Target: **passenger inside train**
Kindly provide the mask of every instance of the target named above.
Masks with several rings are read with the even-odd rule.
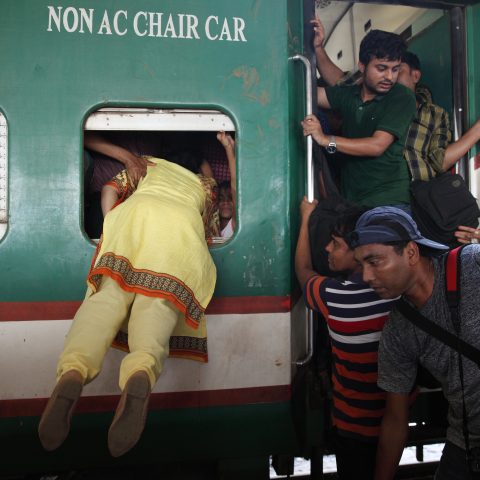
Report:
[[[343,117],[342,136],[325,135],[320,123],[314,115],[308,115],[302,123],[304,135],[309,135],[330,154],[337,151],[341,153],[341,192],[347,200],[370,207],[381,205],[394,205],[405,210],[409,210],[409,181],[407,168],[403,156],[403,150],[408,127],[415,113],[415,100],[413,94],[402,85],[396,84],[402,56],[406,49],[406,45],[399,35],[379,30],[371,30],[360,43],[359,66],[362,76],[362,85],[345,86],[319,87],[317,97],[320,108],[338,109]],[[321,42],[315,39],[316,50],[322,50]],[[319,63],[318,68],[323,76],[323,66]],[[325,71],[331,71],[331,66],[328,62]],[[379,97],[382,101],[372,101]]]
[[[420,84],[421,76],[421,65],[419,57],[412,52],[406,51],[402,57],[397,79],[399,83],[410,89],[416,96],[417,112],[411,123],[405,144],[404,155],[407,162],[412,180],[429,180],[438,174],[452,168],[460,158],[464,156],[472,146],[480,140],[480,119],[461,137],[456,141],[452,143],[452,136],[448,114],[445,109],[433,103],[431,93],[427,86]],[[346,74],[334,64],[327,54],[323,46],[325,34],[321,21],[317,16],[312,22],[315,34],[314,45],[318,67],[323,81],[329,85],[344,84],[350,85],[355,76]]]
[[[202,164],[202,173],[213,177],[219,185],[224,183],[217,196],[223,198],[222,230],[226,230],[220,236],[226,239],[232,236],[235,229],[235,193],[236,187],[235,142],[232,135],[222,131],[215,134],[199,132],[155,132],[145,131],[105,132],[85,131],[84,135],[85,179],[85,229],[90,238],[99,238],[101,234],[104,214],[101,207],[101,192],[104,185],[125,167],[134,186],[146,173],[147,166],[152,165],[147,157],[151,156],[165,158],[180,145],[190,145],[204,160]]]
[[[162,370],[172,338],[181,338],[188,343],[184,356],[192,358],[192,350],[198,349],[198,360],[206,353],[206,329],[204,312],[212,297],[216,279],[216,269],[205,240],[218,235],[218,221],[214,179],[200,173],[202,159],[188,150],[170,154],[170,161],[150,157],[145,178],[135,186],[130,180],[126,170],[121,171],[104,189],[103,204],[107,212],[102,235],[88,277],[88,294],[76,314],[57,366],[57,383],[40,420],[38,431],[41,443],[46,450],[55,450],[63,443],[69,433],[70,421],[84,384],[92,381],[99,374],[106,353],[124,323],[128,322],[128,352],[120,366],[119,385],[122,392],[108,436],[108,447],[113,457],[122,456],[137,443],[144,429],[150,393]]]

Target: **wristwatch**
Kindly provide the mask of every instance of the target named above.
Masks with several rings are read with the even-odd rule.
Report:
[[[333,154],[336,152],[337,148],[335,136],[331,136],[328,145],[326,146],[326,150],[329,154]]]

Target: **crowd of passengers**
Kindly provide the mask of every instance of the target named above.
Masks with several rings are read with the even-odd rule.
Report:
[[[479,297],[480,271],[480,232],[475,228],[460,225],[454,235],[459,243],[470,244],[461,252],[461,296],[458,319],[451,315],[446,296],[444,260],[449,247],[421,234],[411,215],[410,184],[413,180],[428,181],[451,168],[480,138],[480,119],[458,141],[452,142],[448,115],[444,109],[434,103],[427,87],[419,84],[421,77],[420,61],[397,34],[378,30],[370,31],[361,42],[359,54],[359,77],[353,81],[332,62],[324,48],[324,29],[320,19],[312,19],[317,67],[325,87],[318,87],[318,104],[321,109],[335,109],[341,120],[320,110],[319,116],[308,115],[302,123],[304,135],[310,135],[321,146],[338,176],[343,210],[328,226],[330,233],[326,246],[329,272],[315,271],[311,248],[323,248],[317,238],[309,238],[313,231],[310,217],[321,206],[304,198],[300,208],[301,224],[295,259],[297,277],[303,289],[306,304],[327,321],[332,355],[332,418],[338,477],[342,479],[393,479],[408,436],[409,411],[418,391],[417,376],[420,366],[431,373],[442,389],[449,405],[447,439],[435,480],[480,478],[480,366],[414,325],[397,307],[400,297],[429,320],[476,347],[480,347]]]
[[[335,450],[339,479],[393,479],[407,438],[409,411],[417,393],[417,373],[420,365],[436,378],[449,404],[447,440],[435,479],[439,480],[478,478],[480,468],[480,379],[478,365],[415,326],[395,307],[400,297],[428,319],[476,347],[480,347],[480,296],[477,292],[480,278],[480,231],[460,224],[455,235],[460,243],[468,245],[461,252],[461,298],[458,323],[453,324],[444,289],[445,271],[444,260],[448,247],[423,235],[410,215],[410,181],[429,180],[452,167],[480,138],[480,120],[457,141],[452,142],[447,112],[433,102],[428,88],[418,85],[421,77],[420,61],[395,33],[373,30],[361,42],[359,56],[360,79],[352,83],[328,57],[324,49],[324,30],[319,18],[312,20],[318,69],[327,87],[318,87],[318,107],[339,111],[342,126],[328,123],[329,115],[307,116],[302,123],[304,135],[311,135],[338,168],[340,194],[348,203],[329,228],[330,236],[325,246],[315,242],[315,248],[326,248],[331,276],[315,270],[312,261],[309,221],[319,202],[304,199],[300,208],[301,223],[294,265],[307,304],[327,321],[332,353],[332,420],[335,430]],[[229,177],[216,173],[212,156],[173,151],[158,154],[158,149],[128,148],[99,134],[85,132],[85,148],[116,161],[112,165],[105,160],[86,164],[90,195],[100,195],[104,230],[88,277],[88,295],[76,315],[56,370],[58,381],[39,423],[41,445],[48,450],[58,449],[69,433],[71,417],[84,384],[97,377],[107,350],[116,339],[130,350],[121,363],[119,384],[122,392],[108,436],[108,446],[113,456],[123,455],[138,442],[145,424],[149,397],[168,352],[206,360],[206,336],[204,312],[211,298],[217,274],[205,240],[217,235],[231,236],[235,226],[235,143],[231,136],[221,131],[216,136],[226,155]],[[228,181],[217,191],[214,178]],[[105,184],[98,178],[114,177]]]

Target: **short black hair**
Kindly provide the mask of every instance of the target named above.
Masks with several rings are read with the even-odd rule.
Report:
[[[331,236],[334,236],[342,238],[347,239],[350,233],[355,230],[356,223],[359,217],[368,210],[368,208],[355,205],[349,205],[339,214],[334,223],[331,232]]]
[[[199,173],[201,165],[203,161],[201,156],[196,152],[192,150],[180,150],[178,151],[171,152],[167,159],[167,160],[171,162],[179,165],[194,173]]]
[[[360,62],[366,66],[373,58],[384,59],[391,61],[401,60],[406,49],[406,44],[400,36],[394,33],[380,30],[371,30],[363,39],[360,45],[359,58]]]
[[[420,61],[417,55],[412,52],[408,51],[405,51],[401,59],[402,63],[406,63],[411,69],[421,71],[421,66]]]

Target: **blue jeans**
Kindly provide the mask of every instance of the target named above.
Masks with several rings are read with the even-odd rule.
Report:
[[[447,441],[444,448],[438,469],[437,469],[434,480],[467,480],[480,479],[480,474],[475,475],[470,473],[468,467],[465,450],[464,450],[450,442]]]

